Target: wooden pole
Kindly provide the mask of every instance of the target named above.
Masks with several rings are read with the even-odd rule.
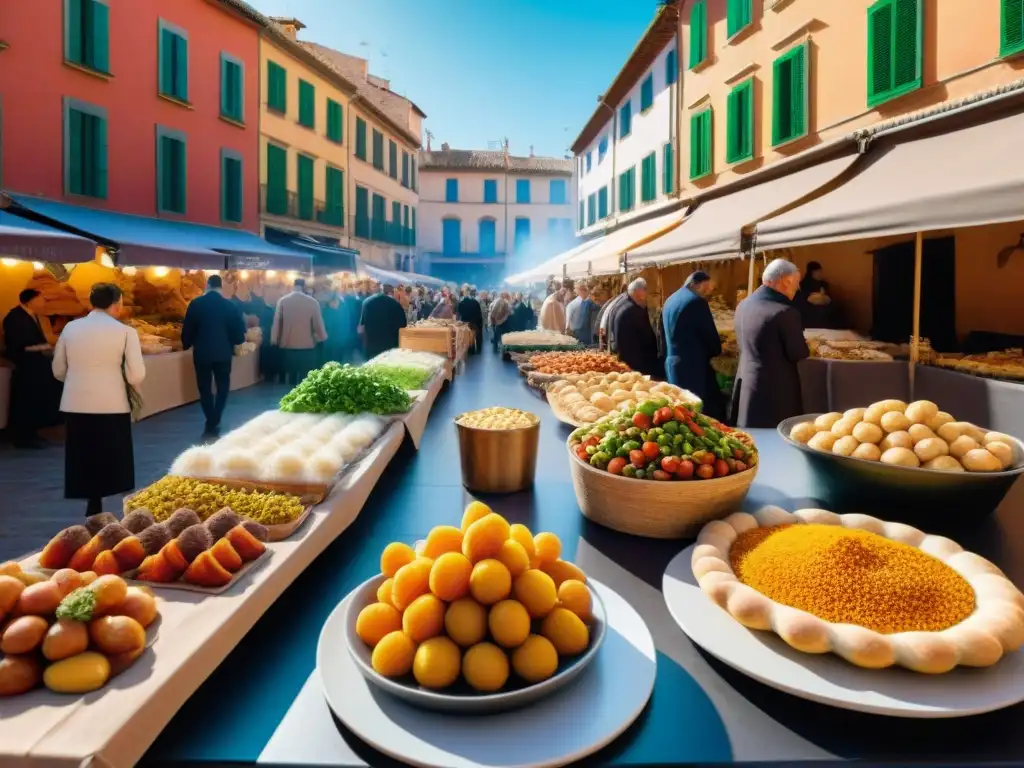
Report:
[[[748,297],[754,292],[755,268],[755,264],[756,256],[752,249],[750,256],[748,271],[748,290],[747,295]]]
[[[909,374],[911,398],[915,397],[914,393],[916,373],[916,367],[919,357],[920,327],[920,314],[922,271],[923,233],[917,232],[915,238],[914,265],[913,310],[912,323],[912,335],[910,341],[910,363]]]

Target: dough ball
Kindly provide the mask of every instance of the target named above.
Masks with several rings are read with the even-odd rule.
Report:
[[[795,441],[802,444],[807,444],[809,440],[819,431],[812,422],[802,422],[797,424],[791,429],[790,438]]]
[[[998,441],[993,441],[985,444],[985,449],[994,455],[1000,462],[1002,470],[1014,465],[1014,456],[1013,449],[1010,444]]]
[[[986,434],[982,444],[986,445],[991,442],[1001,442],[1011,446],[1016,442],[1013,438],[1003,433],[991,431]]]
[[[913,447],[913,441],[908,432],[900,431],[896,431],[886,436],[880,443],[880,448],[883,453],[891,448],[900,447],[909,449]]]
[[[815,419],[814,423],[817,428],[823,430],[829,430],[835,423],[841,419],[843,415],[837,412],[830,412],[819,416]]]
[[[855,423],[863,420],[867,408],[853,408],[843,412],[843,419],[847,419],[851,420]]]
[[[984,445],[987,435],[987,431],[971,423],[967,422],[963,433],[973,439],[981,445]]]
[[[906,431],[912,424],[911,420],[904,414],[898,411],[889,411],[882,415],[880,423],[883,430],[889,433],[900,431]]]
[[[966,435],[962,435],[949,444],[949,454],[958,459],[962,459],[969,451],[980,448],[979,442]]]
[[[863,417],[863,421],[874,424],[880,425],[882,416],[886,413],[885,409],[881,403],[877,403],[866,408]]]
[[[894,465],[908,467],[916,467],[920,466],[920,462],[916,454],[908,448],[902,447],[895,447],[887,450],[881,456],[881,462]]]
[[[938,406],[933,402],[925,400],[920,400],[911,403],[906,407],[905,414],[912,423],[927,425],[938,413]]]
[[[855,458],[873,461],[879,461],[882,453],[879,447],[875,444],[863,442],[857,446],[852,455]]]
[[[914,452],[922,463],[926,463],[940,456],[945,456],[949,454],[949,446],[941,438],[931,437],[922,440],[914,445]]]
[[[971,425],[965,422],[957,422],[953,421],[942,425],[936,430],[936,434],[947,442],[951,444],[959,437],[967,432],[967,428]]]
[[[729,612],[738,622],[751,629],[760,630],[766,630],[771,629],[771,606],[769,600],[751,588],[744,589],[736,588],[727,600],[726,607]]]
[[[838,438],[834,443],[832,449],[833,454],[841,456],[851,456],[859,444],[856,438],[850,435],[846,435]]]
[[[593,396],[602,392],[601,388],[597,386],[589,386],[580,391],[584,398],[590,400]]]
[[[620,387],[618,390],[611,392],[610,397],[616,404],[619,404],[632,399],[632,394],[621,385],[612,385]]]
[[[876,424],[863,421],[854,426],[852,434],[860,443],[866,443],[877,444],[883,439],[884,435],[882,428]]]
[[[840,438],[852,435],[853,430],[857,423],[857,422],[843,418],[833,424],[830,431],[839,438]]]
[[[1000,471],[1002,467],[1000,460],[995,455],[985,448],[975,448],[968,451],[963,455],[961,460],[964,467],[967,471],[974,472],[989,472]]]
[[[939,411],[932,419],[927,422],[927,424],[933,431],[937,432],[942,425],[956,421],[949,412]]]
[[[822,431],[817,433],[808,441],[807,445],[812,449],[824,452],[830,452],[834,444],[838,438],[829,431]]]
[[[947,455],[941,455],[923,464],[922,467],[926,469],[942,471],[962,472],[965,471],[963,467],[958,460],[951,456]]]
[[[827,625],[820,619],[804,612],[791,609],[787,610],[777,606],[776,613],[775,629],[785,642],[797,650],[807,653],[827,653],[831,647]]]
[[[626,387],[622,383],[617,382],[613,383],[610,383],[607,390],[610,395],[613,395],[617,392],[623,392],[627,391]]]
[[[633,390],[637,392],[643,391],[645,392],[650,390],[653,385],[650,380],[640,380],[633,385]]]
[[[915,445],[923,440],[936,437],[936,436],[932,430],[924,424],[918,423],[914,423],[907,430],[911,437]]]
[[[613,410],[617,404],[613,398],[603,393],[597,393],[590,398],[590,401],[594,407],[606,412]]]
[[[891,412],[896,411],[901,413],[905,412],[908,406],[905,402],[897,399],[888,399],[881,402],[886,412]]]

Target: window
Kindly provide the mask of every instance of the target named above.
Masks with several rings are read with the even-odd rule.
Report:
[[[585,203],[581,200],[579,203],[578,228],[581,231],[585,226]]]
[[[314,216],[314,168],[315,162],[314,158],[301,154],[297,154],[297,185],[298,189],[297,200],[297,215],[300,220],[312,220]]]
[[[752,0],[728,0],[727,7],[727,37],[730,38],[739,33],[752,22]]]
[[[403,150],[402,155],[401,185],[408,188],[410,183],[410,178],[409,174],[410,168],[410,157],[407,151]]]
[[[414,246],[416,245],[417,235],[417,209],[413,206],[411,209],[411,245]]]
[[[375,129],[372,132],[372,163],[374,168],[384,171],[384,153],[383,134]]]
[[[389,140],[389,177],[396,180],[398,179],[398,160],[397,145],[393,140]]]
[[[319,218],[322,223],[339,227],[344,227],[344,171],[328,165],[325,170],[325,201],[323,210]]]
[[[186,196],[187,174],[186,168],[187,164],[186,139],[185,134],[158,126],[157,131],[157,211],[184,214],[187,208]]]
[[[160,19],[159,24],[159,92],[164,95],[183,102],[188,102],[188,41],[187,32]]]
[[[1001,0],[1001,23],[1000,56],[1007,56],[1024,51],[1024,0]]]
[[[266,186],[265,209],[267,213],[277,215],[286,215],[288,206],[287,181],[287,150],[274,144],[267,143],[266,163],[267,181]]]
[[[568,203],[567,194],[567,182],[563,179],[554,179],[549,181],[549,203],[562,205]]]
[[[494,204],[498,202],[498,187],[497,180],[493,179],[485,179],[483,190],[484,203]]]
[[[461,221],[456,218],[444,218],[442,222],[443,245],[442,246],[443,254],[447,256],[458,256],[461,252]]]
[[[299,106],[299,114],[298,121],[300,125],[308,128],[315,129],[315,107],[316,101],[315,86],[307,81],[300,79],[298,84]]]
[[[636,201],[636,191],[635,166],[623,172],[619,177],[619,211],[623,213],[630,211],[634,208]]]
[[[411,159],[411,189],[418,192],[417,169],[417,160],[414,155]]]
[[[242,61],[225,53],[221,53],[221,116],[239,123],[244,122],[244,103],[243,99],[244,85],[244,66]]]
[[[344,127],[343,105],[331,99],[327,99],[326,106],[326,114],[327,118],[326,135],[327,139],[339,144],[343,143]]]
[[[493,256],[496,252],[496,221],[492,218],[481,218],[478,223],[479,247],[479,252],[481,256]]]
[[[585,164],[585,169],[588,174],[592,169],[592,151],[588,151],[586,155]]]
[[[808,130],[808,97],[807,78],[808,44],[804,43],[776,59],[773,65],[772,145],[777,145],[805,136]]]
[[[529,204],[531,201],[531,185],[529,179],[516,179],[516,204]]]
[[[710,174],[712,170],[712,108],[708,108],[691,116],[690,121],[690,179],[694,180]]]
[[[690,20],[690,31],[688,68],[693,69],[706,61],[708,57],[708,36],[706,0],[700,0],[691,7]]]
[[[600,164],[604,159],[607,153],[608,149],[608,137],[606,133],[600,140],[598,147],[598,163]]]
[[[673,144],[671,142],[664,144],[663,153],[663,193],[670,196],[674,191],[674,159]]]
[[[367,161],[367,124],[362,118],[356,117],[356,146],[355,151],[356,157],[364,161]]]
[[[631,102],[627,101],[620,109],[619,139],[623,139],[631,133],[631,120],[632,116],[631,107]]]
[[[608,187],[604,185],[598,192],[598,219],[603,220],[609,216],[609,202]]]
[[[446,179],[445,192],[445,202],[452,203],[457,203],[459,200],[459,184],[457,178]]]
[[[597,206],[596,193],[590,193],[587,198],[587,226],[591,226],[594,225],[597,219]]]
[[[729,94],[727,100],[726,160],[729,163],[737,163],[753,158],[753,80],[748,80],[734,87]]]
[[[283,115],[287,113],[287,74],[284,68],[272,61],[268,61],[267,70],[267,109]]]
[[[65,15],[64,19],[65,33],[65,43],[64,56],[67,61],[103,73],[109,73],[109,13],[108,0],[64,0]]]
[[[527,246],[529,242],[531,234],[531,222],[529,218],[523,217],[516,217],[514,227],[514,247],[516,251]]]
[[[369,202],[369,193],[367,189],[360,186],[356,186],[355,191],[355,236],[364,239],[369,239],[370,233]]]
[[[651,152],[642,160],[641,167],[641,202],[650,202],[655,200],[657,196],[657,173],[656,152]]]
[[[873,107],[921,87],[922,83],[922,25],[920,0],[878,0],[868,11],[868,106]]]
[[[678,65],[676,48],[672,47],[668,52],[665,63],[665,76],[666,86],[670,86],[676,83],[678,78]]]
[[[403,222],[402,245],[412,245],[412,236],[410,228],[410,209],[408,205],[403,205]]]
[[[387,240],[392,244],[398,245],[402,245],[401,218],[401,203],[395,200],[392,204],[392,211],[391,220],[388,226],[388,236]]]
[[[653,106],[654,96],[654,88],[653,71],[644,80],[641,85],[640,99],[641,113],[645,112]]]
[[[372,206],[371,213],[372,217],[370,230],[371,239],[380,242],[385,242],[387,229],[386,208],[386,202],[383,196],[376,194],[372,194],[371,200]]]
[[[223,222],[240,223],[243,217],[242,155],[232,150],[222,148],[221,153],[221,218]]]
[[[105,109],[71,99],[64,98],[64,186],[66,194],[102,198],[107,198],[108,141],[107,126],[107,113]]]

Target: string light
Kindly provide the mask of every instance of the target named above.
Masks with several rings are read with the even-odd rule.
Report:
[[[276,273],[277,274],[275,270],[267,270],[265,274],[267,278],[272,278],[276,277]]]
[[[286,276],[289,281],[294,281],[297,277],[297,273],[294,271],[289,271]]]
[[[242,270],[240,273],[240,278],[243,280],[247,280],[249,277],[249,272],[246,270]]]
[[[125,266],[122,271],[124,275],[129,276],[134,276],[137,272],[136,267],[132,266]]]
[[[32,265],[35,271],[41,271],[45,268],[43,263],[39,262],[33,262]]]
[[[114,262],[106,251],[102,251],[100,254],[99,260],[102,266],[110,268],[114,268]]]
[[[156,277],[165,277],[170,273],[170,269],[166,267],[157,267],[153,270]]]
[[[18,260],[11,258],[5,258],[1,259],[0,258],[0,262],[5,266],[10,267],[17,266]]]

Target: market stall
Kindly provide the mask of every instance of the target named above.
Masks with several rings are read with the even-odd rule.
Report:
[[[416,448],[420,448],[422,439],[431,410],[441,390],[450,377],[446,369],[442,369],[432,376],[425,388],[414,392],[414,403],[411,409],[402,419],[409,436]]]
[[[144,402],[140,418],[145,418],[190,403],[198,401],[199,397],[191,350],[145,355],[146,377],[138,389]],[[235,357],[232,363],[230,386],[232,391],[257,384],[260,380],[259,367],[259,351]]]

